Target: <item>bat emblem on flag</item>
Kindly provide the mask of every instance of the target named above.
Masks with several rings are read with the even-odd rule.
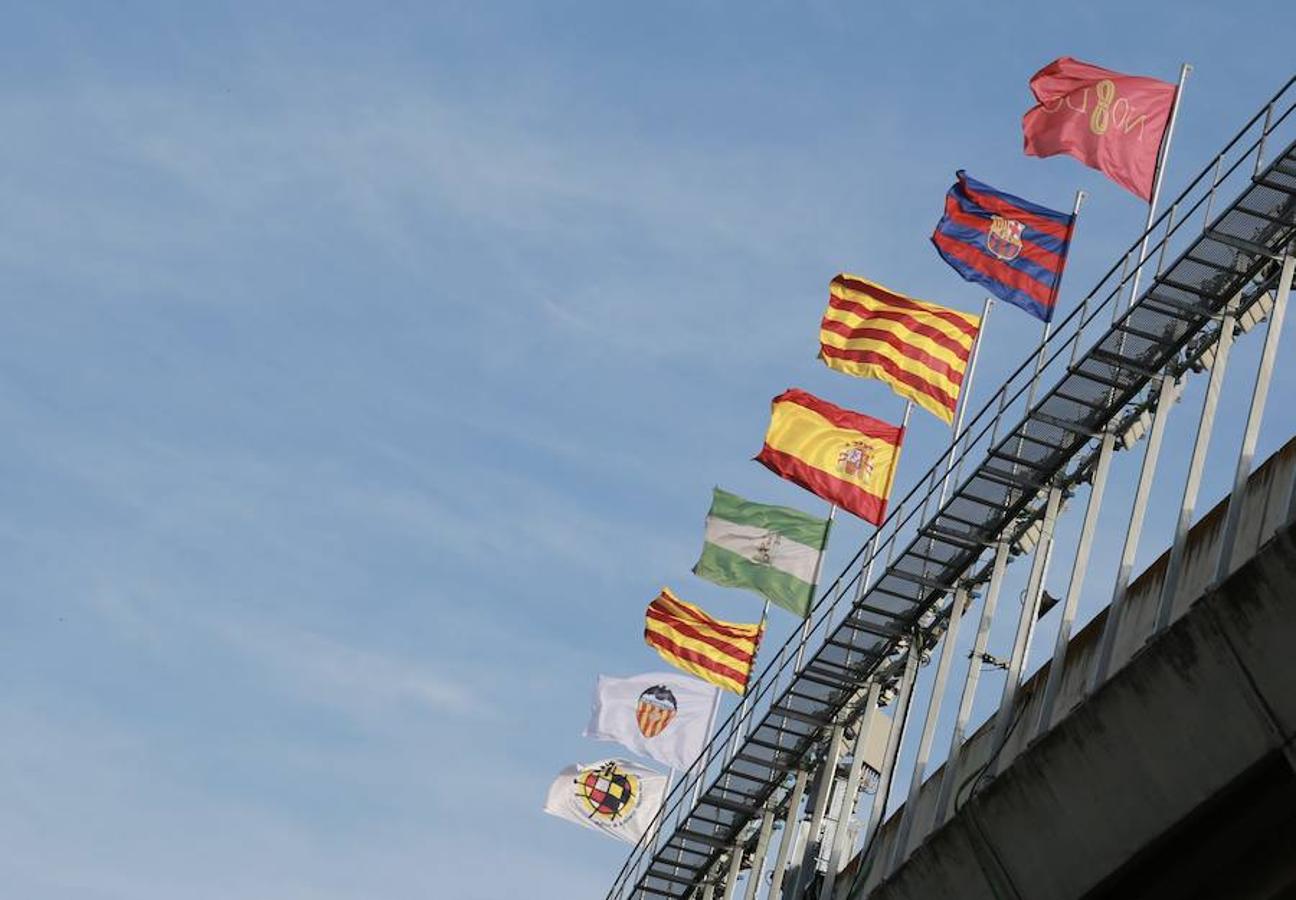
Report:
[[[678,705],[674,695],[665,685],[655,685],[642,692],[638,699],[636,710],[636,719],[640,732],[647,738],[652,738],[661,734],[676,717]]]
[[[1023,248],[1022,235],[1024,223],[997,215],[994,215],[987,231],[986,240],[987,248],[997,257],[1003,260],[1012,260],[1019,256]]]

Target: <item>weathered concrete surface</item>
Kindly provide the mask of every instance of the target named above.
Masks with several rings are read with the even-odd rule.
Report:
[[[894,875],[867,895],[885,900],[1116,897],[1272,897],[1296,880],[1296,783],[1291,762],[1296,725],[1296,531],[1288,524],[1217,588],[1184,608],[1170,629],[1141,649],[1095,693],[1026,747],[1006,770],[969,800],[949,822],[931,834]]]
[[[1051,723],[1039,723],[1039,707],[1048,671],[1047,664],[1027,679],[1017,699],[1018,719],[998,757],[1005,768],[1032,743],[1086,702],[1100,637],[1108,619],[1105,609],[1073,636],[1065,654],[1059,694]],[[1262,463],[1248,479],[1241,522],[1231,564],[1233,570],[1252,558],[1286,523],[1296,477],[1296,437]],[[1109,676],[1113,676],[1141,650],[1151,636],[1169,554],[1168,549],[1131,583],[1114,645]],[[1209,511],[1190,529],[1182,574],[1174,604],[1174,621],[1201,599],[1214,574],[1227,497]],[[944,770],[943,766],[931,774],[919,791],[915,823],[909,844],[911,851],[936,829],[934,805]],[[966,789],[986,762],[990,752],[990,728],[987,722],[967,740],[960,756],[956,783]],[[879,859],[891,859],[899,810],[880,829],[874,852]],[[1041,623],[1038,640],[1051,641],[1048,616]],[[881,873],[870,871],[865,883],[866,892],[875,886]]]

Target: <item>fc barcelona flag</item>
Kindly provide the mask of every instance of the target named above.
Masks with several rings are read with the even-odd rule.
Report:
[[[961,170],[946,196],[944,213],[931,238],[940,256],[967,281],[981,284],[999,299],[1017,306],[1048,323],[1051,319],[1076,217],[1035,204],[975,180]]]

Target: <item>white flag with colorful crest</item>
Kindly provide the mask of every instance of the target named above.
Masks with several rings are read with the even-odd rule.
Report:
[[[632,844],[637,843],[652,825],[662,803],[666,785],[666,775],[621,759],[607,759],[588,764],[578,764],[565,768],[550,786],[544,808],[547,813],[602,832]]]
[[[617,741],[629,750],[677,769],[685,770],[695,761],[708,739],[712,712],[719,689],[700,680],[675,673],[648,673],[626,678],[599,675],[590,722],[583,736],[601,740]]]

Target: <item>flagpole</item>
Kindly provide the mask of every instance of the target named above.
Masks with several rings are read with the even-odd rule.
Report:
[[[863,597],[868,587],[868,583],[872,573],[874,562],[882,548],[881,534],[882,530],[882,524],[878,524],[869,542],[870,548],[867,552],[868,560],[862,573],[856,595],[857,602]],[[897,455],[902,448],[904,440],[904,432],[907,428],[914,404],[912,400],[907,400],[900,427],[901,435],[900,442],[896,448]],[[895,515],[897,523],[901,517]]]
[[[914,404],[912,400],[906,400],[906,405],[902,416],[901,429],[907,428],[911,415]]]
[[[716,688],[708,723],[707,730],[709,737],[706,751],[698,757],[701,764],[696,776],[696,781],[691,803],[695,805],[700,794],[706,768],[710,764],[711,754],[710,750],[715,738],[714,732],[719,710],[722,690]]]
[[[820,551],[817,557],[814,569],[806,615],[802,624],[800,644],[793,671],[799,670],[802,662],[810,628],[811,614],[817,591],[832,525],[838,508],[836,504],[830,504]],[[766,600],[766,608],[770,601]]]
[[[994,297],[988,295],[984,301],[977,335],[971,348],[967,371],[967,377],[960,387],[957,413],[952,437],[956,441],[962,428],[968,405],[970,401],[969,395],[975,375],[982,339],[988,318],[994,302]]]
[[[861,575],[861,579],[856,596],[857,601],[862,598],[868,587],[868,582],[871,576],[875,559],[880,552],[882,546],[881,539],[882,525],[878,524],[870,540],[872,547],[866,566]],[[904,432],[907,428],[914,404],[912,400],[906,400],[905,406],[900,427],[901,433],[901,439],[896,451],[897,455],[902,448],[904,440]],[[894,464],[898,467],[898,458]],[[888,490],[888,500],[890,494]],[[901,518],[897,516],[897,521]]]
[[[734,731],[730,749],[730,755],[736,754],[742,720],[747,713],[750,692],[753,685],[753,676],[756,672],[759,653],[762,644],[770,606],[770,601],[767,596],[764,601],[758,625],[758,634],[757,641],[748,672],[747,679],[742,696],[739,709],[735,718]],[[811,603],[813,600],[813,584],[811,590]]]
[[[977,334],[971,347],[965,379],[960,387],[955,420],[952,432],[949,452],[938,508],[943,504],[949,484],[949,475],[953,468],[959,442],[962,437],[962,429],[974,379],[982,341],[988,319],[994,300],[992,296],[987,295],[984,301]]]
[[[671,789],[677,775],[677,768],[673,765],[669,767],[662,797],[662,803],[655,818],[650,839],[650,854],[656,854],[657,843],[666,813],[666,804],[670,797]]]
[[[897,458],[893,464],[892,484],[894,482],[895,472],[894,470],[898,469],[898,455],[902,452],[907,430],[911,417],[914,406],[913,400],[907,399],[902,416],[902,420],[900,426],[900,441],[896,449]],[[890,490],[888,490],[886,499],[889,499]],[[888,489],[892,486],[888,484]],[[878,526],[880,531],[881,526]]]
[[[901,420],[899,442],[896,446],[897,457],[894,462],[894,468],[898,469],[898,456],[902,451],[907,429],[914,406],[913,400],[907,400]],[[898,513],[903,507],[903,499],[901,505],[891,516],[896,522],[889,544],[885,561],[885,565],[889,565],[895,550],[895,544],[898,538],[898,533],[903,517]],[[876,534],[880,535],[883,525],[879,525]],[[930,487],[926,498],[930,499]],[[892,483],[895,476],[893,470]],[[887,494],[889,500],[890,489]]]
[[[1164,138],[1157,159],[1152,192],[1150,197],[1144,233],[1140,248],[1139,260],[1132,279],[1129,302],[1132,304],[1136,299],[1143,265],[1147,256],[1149,233],[1155,219],[1165,168],[1174,134],[1175,126],[1186,80],[1193,67],[1190,63],[1182,63]],[[1116,313],[1120,312],[1119,302],[1116,306]]]

